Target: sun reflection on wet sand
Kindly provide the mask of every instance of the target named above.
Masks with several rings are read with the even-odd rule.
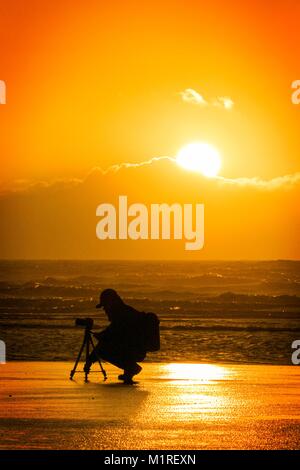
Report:
[[[226,394],[220,393],[220,388],[225,388],[224,384],[233,378],[234,374],[229,367],[225,367],[217,365],[207,364],[181,363],[172,363],[161,366],[162,377],[166,380],[164,387],[166,391],[166,396],[169,396],[167,389],[171,387],[173,392],[171,400],[165,400],[164,405],[161,409],[157,420],[167,422],[170,420],[190,422],[200,420],[205,420],[219,409],[230,408],[230,402],[226,396]]]
[[[205,383],[209,383],[213,381],[220,380],[224,379],[230,375],[230,370],[224,367],[210,364],[184,363],[172,363],[164,365],[164,369],[167,373],[167,377],[170,379],[177,380],[200,381]]]

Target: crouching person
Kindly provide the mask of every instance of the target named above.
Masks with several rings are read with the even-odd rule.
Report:
[[[99,342],[94,350],[90,355],[84,367],[85,372],[89,372],[91,365],[96,362],[98,357],[124,370],[118,378],[126,384],[133,384],[133,377],[139,373],[143,368],[137,363],[145,359],[147,351],[151,350],[155,350],[159,349],[159,332],[158,328],[159,322],[155,314],[148,314],[138,311],[130,306],[125,304],[115,290],[111,289],[105,289],[100,296],[100,301],[95,308],[103,308],[111,324],[103,331],[95,335]],[[151,322],[153,322],[155,316],[156,329],[158,334],[158,340],[156,337],[156,343],[155,349],[149,344],[149,340],[153,342],[153,331],[151,331]]]

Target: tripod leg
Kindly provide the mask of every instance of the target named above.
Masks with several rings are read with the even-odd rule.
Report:
[[[86,332],[86,363],[87,363],[89,356],[89,349],[90,337],[90,333],[88,332]],[[88,380],[88,376],[90,369],[85,367],[84,369],[85,375],[85,381],[87,384]]]
[[[97,358],[98,362],[100,366],[100,368],[104,378],[104,382],[107,378],[107,375],[105,369],[103,368],[101,360],[97,353],[92,337],[90,335],[90,340],[93,350],[94,351]]]
[[[70,373],[70,380],[72,380],[74,375],[76,371],[77,366],[79,362],[83,351],[86,343],[86,336],[85,334],[83,342],[78,355],[75,363],[73,368]]]

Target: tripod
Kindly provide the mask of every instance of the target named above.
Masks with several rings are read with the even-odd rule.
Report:
[[[84,335],[84,339],[73,368],[70,373],[70,380],[72,380],[84,349],[85,347],[86,354],[85,361],[87,361],[89,356],[90,348],[91,345],[92,347],[93,352],[94,351],[98,361],[102,373],[104,378],[104,382],[107,378],[107,374],[102,365],[101,360],[96,351],[95,350],[95,345],[92,338],[92,334],[93,334],[88,326],[86,326]],[[88,382],[88,379],[89,369],[84,369],[85,377],[85,382]]]

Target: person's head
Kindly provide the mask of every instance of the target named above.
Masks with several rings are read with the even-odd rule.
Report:
[[[107,315],[110,320],[112,320],[114,313],[118,313],[119,308],[123,305],[123,302],[121,298],[114,289],[106,289],[101,292],[100,296],[100,300],[98,304],[97,303],[96,308],[103,308]]]

